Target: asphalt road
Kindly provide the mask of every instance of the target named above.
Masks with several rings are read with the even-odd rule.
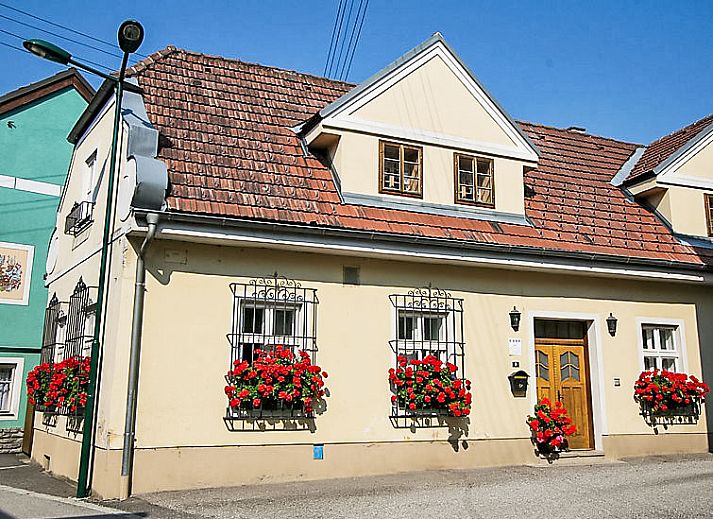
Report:
[[[251,518],[303,518],[307,519],[352,518],[414,519],[451,517],[474,518],[550,519],[606,518],[684,519],[713,518],[713,454],[700,456],[639,458],[613,463],[561,460],[550,466],[497,468],[462,471],[441,471],[380,477],[348,479],[150,494],[125,505],[135,511],[142,501],[164,511],[165,517]]]
[[[0,469],[0,519],[80,517],[87,519],[134,519],[138,517],[161,519],[229,518],[234,519],[299,519],[358,518],[410,519],[456,517],[462,518],[571,519],[587,518],[686,519],[713,518],[713,455],[635,458],[612,463],[594,459],[560,460],[551,465],[511,467],[460,471],[437,471],[377,477],[345,479],[148,494],[122,502],[86,503],[68,497],[72,486],[49,477],[35,466]]]

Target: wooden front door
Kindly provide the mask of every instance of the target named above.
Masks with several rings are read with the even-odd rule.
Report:
[[[587,348],[585,340],[577,339],[537,339],[535,348],[536,364],[537,395],[538,399],[547,397],[553,404],[559,399],[568,411],[568,414],[577,428],[577,432],[569,438],[569,448],[574,449],[593,449],[593,431],[589,384],[589,371],[587,359]]]

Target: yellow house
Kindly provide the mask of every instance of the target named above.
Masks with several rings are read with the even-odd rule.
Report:
[[[569,445],[575,455],[612,456],[708,451],[712,435],[705,417],[652,430],[633,398],[633,383],[644,369],[660,368],[713,378],[712,275],[713,117],[646,147],[588,134],[579,128],[560,129],[512,120],[438,33],[359,85],[168,47],[129,70],[144,94],[126,93],[95,427],[93,431],[92,489],[105,498],[162,490],[534,462],[536,457],[525,420],[540,395],[563,400],[578,427]],[[106,194],[113,99],[107,86],[101,89],[69,137],[75,148],[47,264],[48,304],[44,358],[49,361],[85,353],[92,321]],[[224,377],[235,361],[252,361],[257,351],[280,344],[303,351],[327,373],[325,403],[310,416],[229,407]],[[458,376],[472,380],[473,411],[465,418],[411,412],[392,397],[389,374],[401,354],[413,359],[432,355],[455,364]],[[83,425],[78,417],[37,412],[32,457],[54,473],[76,479]],[[530,387],[513,391],[512,375],[526,373]]]

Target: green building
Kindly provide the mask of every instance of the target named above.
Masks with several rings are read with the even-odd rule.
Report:
[[[27,402],[24,381],[28,372],[39,362],[45,309],[48,300],[44,279],[48,244],[56,222],[56,211],[74,147],[67,140],[67,135],[95,92],[76,70],[70,69],[0,97],[0,453],[20,451],[25,425]]]

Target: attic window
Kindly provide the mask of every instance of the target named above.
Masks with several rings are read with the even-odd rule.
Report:
[[[395,143],[380,141],[380,192],[421,198],[422,194],[422,148]]]
[[[713,195],[709,194],[706,194],[705,197],[706,215],[707,219],[707,224],[708,236],[713,237]]]
[[[456,203],[470,204],[488,207],[494,207],[494,163],[492,159],[459,154],[454,154],[455,188],[456,188],[455,199]]]

